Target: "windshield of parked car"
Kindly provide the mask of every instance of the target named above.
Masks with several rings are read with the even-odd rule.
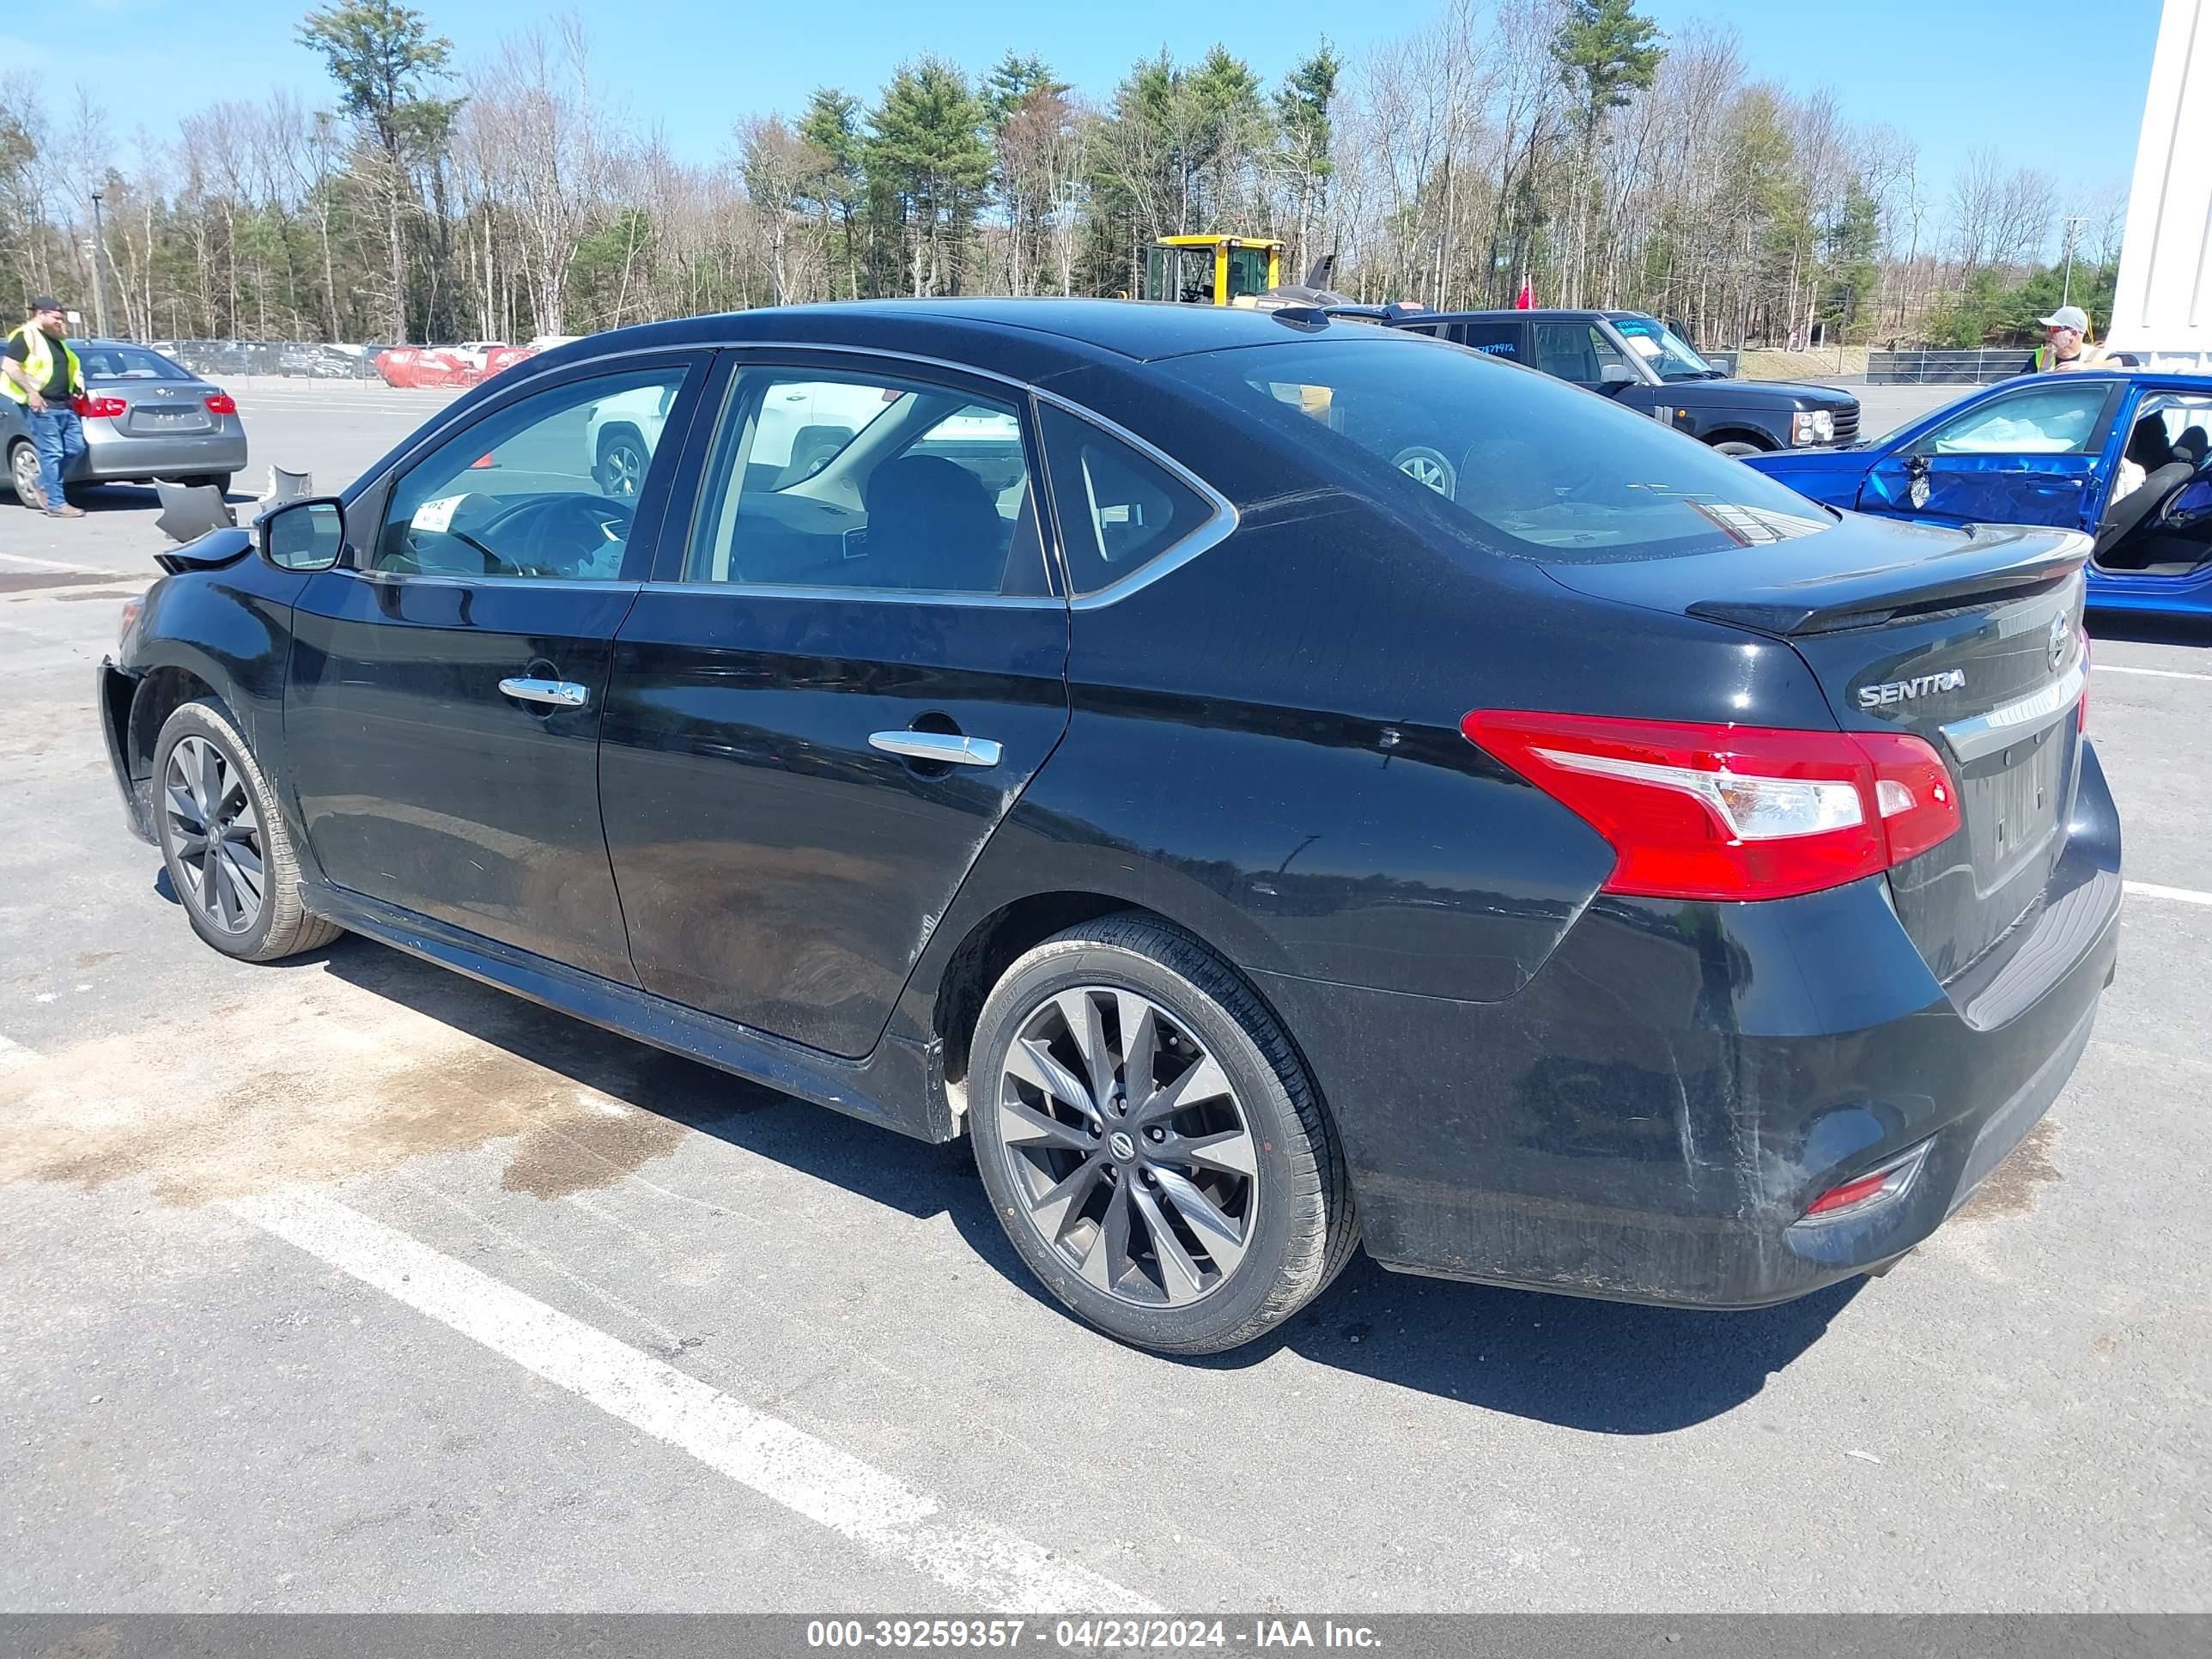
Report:
[[[1341,337],[1194,355],[1163,362],[1163,371],[1228,404],[1337,471],[1355,470],[1379,492],[1427,489],[1460,514],[1478,539],[1498,552],[1552,562],[1621,561],[1691,555],[1818,533],[1835,522],[1826,512],[1763,474],[1579,387],[1479,354],[1406,334],[1345,330]]]
[[[1663,380],[1717,378],[1720,374],[1675,333],[1655,319],[1646,317],[1613,318],[1613,324],[1632,349],[1645,359]]]
[[[186,380],[193,378],[179,365],[148,349],[127,346],[89,345],[76,349],[84,375],[89,380]]]

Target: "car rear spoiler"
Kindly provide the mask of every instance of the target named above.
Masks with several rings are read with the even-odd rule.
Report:
[[[2079,532],[2010,526],[1963,526],[1968,539],[1950,552],[1905,565],[1772,584],[1764,591],[1732,599],[1695,601],[1684,607],[1690,615],[1782,637],[1803,636],[1882,624],[1897,618],[1981,604],[2002,597],[2024,597],[2069,580],[2088,561],[2093,538]]]

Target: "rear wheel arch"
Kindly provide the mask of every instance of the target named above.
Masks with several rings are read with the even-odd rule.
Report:
[[[948,1089],[964,1087],[969,1074],[972,1042],[985,1001],[1012,965],[1034,949],[1072,928],[1110,917],[1151,923],[1181,934],[1216,959],[1282,1032],[1305,1074],[1323,1115],[1334,1116],[1298,1034],[1259,984],[1204,933],[1155,908],[1098,890],[1064,890],[1036,893],[1002,905],[971,927],[949,957],[936,981],[930,1035],[941,1045],[942,1075]]]

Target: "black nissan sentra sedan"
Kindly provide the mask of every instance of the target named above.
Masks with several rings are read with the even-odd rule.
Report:
[[[175,552],[100,674],[99,710],[134,827],[158,845],[191,926],[218,951],[267,962],[356,931],[600,1024],[926,1140],[969,1137],[993,1204],[1027,1266],[1073,1310],[1131,1344],[1194,1353],[1247,1342],[1321,1292],[1358,1243],[1390,1268],[1642,1302],[1744,1308],[1889,1264],[1955,1209],[2054,1099],[2081,1053],[2116,955],[2121,836],[2084,717],[2083,536],[2057,531],[1917,528],[1829,511],[1693,441],[1559,382],[1446,343],[1283,312],[1037,301],[868,303],[702,319],[597,335],[495,378],[429,422],[337,499],[292,503]],[[586,436],[619,423],[643,476],[610,491]]]

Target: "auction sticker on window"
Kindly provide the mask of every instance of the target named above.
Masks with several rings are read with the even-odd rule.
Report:
[[[432,533],[442,534],[448,532],[456,508],[467,497],[463,494],[427,501],[416,508],[410,521],[410,528]]]

